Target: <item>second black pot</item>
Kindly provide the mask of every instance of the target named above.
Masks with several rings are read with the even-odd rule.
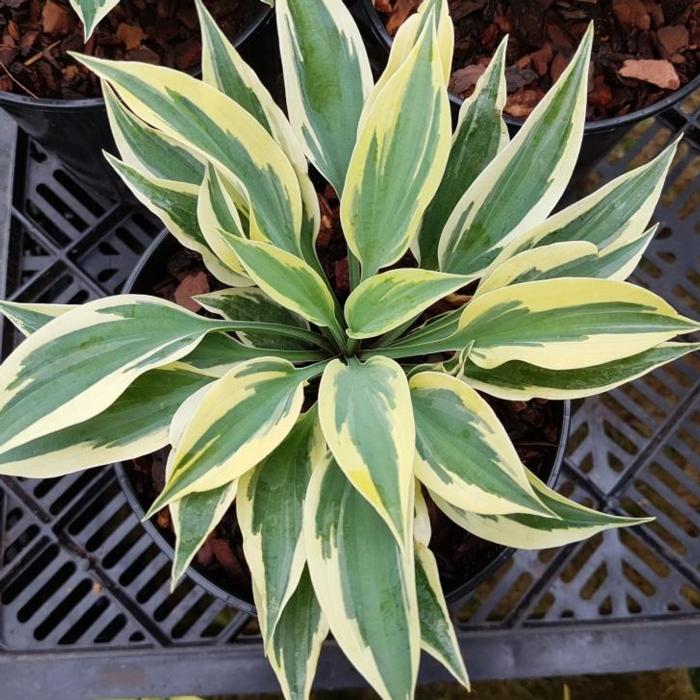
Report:
[[[103,157],[102,149],[116,154],[116,147],[111,133],[104,101],[101,97],[75,100],[36,98],[0,90],[0,107],[6,111],[22,129],[47,151],[56,155],[70,173],[90,190],[109,197],[117,189],[121,189],[123,183]],[[259,7],[250,23],[232,43],[240,49],[255,34],[264,27],[271,17],[272,9],[263,3],[259,3]]]
[[[582,145],[577,164],[577,171],[584,171],[597,163],[636,124],[648,118],[659,115],[681,102],[693,92],[700,87],[700,75],[665,98],[642,109],[625,115],[598,121],[586,122]],[[367,47],[370,55],[382,68],[387,58],[393,41],[371,0],[353,0],[354,11],[358,20],[364,27],[366,37],[375,45]],[[523,120],[504,115],[511,136],[515,135],[523,123]],[[453,111],[453,116],[455,123],[463,101],[460,97],[450,94]]]
[[[181,249],[180,244],[165,230],[149,248],[125,285],[125,293],[150,294],[168,278],[167,265],[171,257]],[[489,542],[480,547],[478,554],[460,574],[459,579],[445,586],[445,593],[449,603],[456,604],[496,571],[500,565],[513,556],[516,550]],[[211,594],[242,611],[254,614],[255,608],[250,590],[235,586],[223,572],[203,568],[194,563],[189,569],[188,576]],[[538,476],[553,488],[559,475],[569,434],[570,412],[570,401],[556,402],[560,432],[559,442],[556,450],[552,450],[551,462],[543,467]],[[121,486],[136,515],[141,519],[150,505],[133,467],[129,462],[115,465]],[[144,526],[159,548],[172,560],[174,538],[171,532],[160,528],[151,520],[145,522]]]

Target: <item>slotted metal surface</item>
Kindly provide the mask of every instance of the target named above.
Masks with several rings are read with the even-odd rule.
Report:
[[[630,385],[575,406],[569,453],[557,488],[581,502],[620,513],[656,516],[656,522],[633,531],[614,531],[560,550],[518,553],[454,612],[465,656],[475,679],[700,665],[700,359],[691,356]],[[110,467],[59,479],[36,481],[9,479],[0,482],[0,670],[3,700],[27,697],[27,688],[50,689],[57,700],[132,694],[259,692],[276,688],[261,651],[254,619],[227,607],[187,578],[170,594],[167,558],[151,541],[128,506]],[[0,240],[5,252],[5,297],[25,301],[79,302],[117,291],[160,226],[156,220],[128,198],[110,201],[78,188],[55,161],[19,134],[15,154],[0,156],[0,167],[14,173],[5,211],[0,208]],[[684,314],[700,315],[700,93],[679,109],[635,128],[581,184],[578,195],[651,158],[681,131],[685,134],[656,217],[662,226],[634,280],[664,296]],[[318,687],[339,687],[363,683],[332,644],[328,646],[319,668]],[[6,354],[19,339],[7,324],[3,325],[2,348]],[[429,660],[423,667],[423,681],[445,677],[444,672]],[[15,143],[9,124],[0,121],[0,143]]]

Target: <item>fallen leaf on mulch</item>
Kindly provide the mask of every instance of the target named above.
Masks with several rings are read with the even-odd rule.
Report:
[[[686,27],[678,25],[674,25],[660,28],[657,32],[657,37],[667,57],[669,57],[685,49],[689,46],[690,36]]]
[[[410,14],[417,9],[421,2],[421,0],[397,0],[397,1],[392,10],[386,25],[387,30],[392,37]]]
[[[72,31],[75,27],[76,20],[71,12],[67,7],[54,2],[51,0],[47,0],[42,11],[42,25],[44,33],[53,34],[66,35]]]
[[[335,279],[336,287],[340,292],[349,291],[349,271],[347,258],[340,260],[335,263]]]
[[[192,38],[178,45],[175,51],[175,65],[180,70],[186,70],[200,63],[202,47],[201,42],[198,38]]]
[[[604,109],[613,99],[613,95],[612,91],[605,81],[604,76],[600,75],[594,78],[593,87],[588,94],[588,104],[599,108]]]
[[[19,42],[21,38],[21,34],[18,26],[16,22],[10,20],[7,25],[7,33],[13,38],[15,42]]]
[[[128,51],[125,56],[127,60],[135,61],[139,61],[156,65],[160,65],[160,55],[147,46],[141,46],[131,51]]]
[[[641,0],[613,0],[613,13],[620,23],[627,26],[634,27],[645,31],[650,29],[651,25],[651,18],[645,6]]]
[[[116,34],[117,38],[124,44],[126,50],[129,51],[138,48],[141,44],[142,40],[148,36],[141,27],[121,22],[118,27]]]
[[[474,65],[470,65],[453,73],[450,81],[449,88],[452,93],[459,94],[465,93],[473,87],[481,76],[485,71],[485,66],[478,64]]]
[[[40,34],[39,30],[29,30],[22,36],[20,42],[19,46],[21,54],[26,54],[31,50]]]
[[[182,279],[175,290],[174,295],[174,301],[179,305],[191,311],[196,312],[200,310],[201,306],[196,300],[192,299],[193,296],[209,292],[209,284],[206,272],[200,271],[193,275],[188,275]]]
[[[538,90],[530,89],[522,89],[508,96],[504,110],[509,115],[516,118],[525,118],[531,113],[543,96],[543,92]]]
[[[4,34],[0,40],[0,63],[7,66],[13,62],[18,53],[18,49],[15,40],[8,34]]]
[[[553,53],[551,44],[546,41],[540,49],[530,54],[530,58],[532,65],[539,75],[542,76],[546,75],[549,70],[549,65],[553,58]]]
[[[520,69],[516,66],[507,67],[505,74],[507,87],[507,91],[510,93],[514,92],[521,88],[525,87],[539,78],[538,73],[530,68],[526,68]]]
[[[623,65],[618,72],[622,77],[635,79],[656,85],[664,89],[677,90],[680,86],[680,79],[672,63],[666,60],[635,59],[629,59],[624,61]]]
[[[569,64],[570,58],[568,58],[561,53],[557,53],[552,62],[550,68],[550,74],[552,83],[556,83],[556,82]]]
[[[234,577],[240,575],[241,569],[234,555],[229,542],[222,538],[212,537],[209,542],[214,556],[217,561],[226,573]]]

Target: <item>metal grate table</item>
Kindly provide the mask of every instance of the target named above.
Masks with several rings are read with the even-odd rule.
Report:
[[[656,523],[630,531],[614,531],[563,549],[517,554],[455,611],[461,642],[473,679],[483,679],[700,666],[700,357],[689,357],[632,384],[575,406],[569,453],[558,488],[582,502],[620,513],[656,516]],[[255,621],[217,601],[188,578],[169,594],[169,562],[152,542],[128,507],[110,467],[68,477],[39,481],[4,478],[0,484],[0,694],[2,700],[50,697],[54,700],[151,695],[274,692],[277,684],[263,657]],[[79,302],[116,292],[161,226],[153,217],[128,198],[109,200],[81,188],[57,163],[0,116],[0,288],[3,298],[25,301]],[[635,276],[637,282],[660,293],[685,314],[700,317],[700,93],[677,110],[634,129],[578,187],[583,192],[652,157],[681,130],[685,135],[656,216],[663,226]],[[321,660],[316,686],[329,689],[364,684],[334,645],[328,644]],[[446,672],[425,657],[420,681],[445,680]],[[7,323],[0,335],[4,354],[19,340]]]

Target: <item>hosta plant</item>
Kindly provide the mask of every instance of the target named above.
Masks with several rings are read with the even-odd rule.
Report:
[[[3,303],[3,311],[29,336],[0,369],[1,473],[46,478],[142,455],[170,445],[166,484],[147,515],[170,506],[176,538],[172,584],[182,576],[200,546],[235,500],[265,648],[287,698],[308,698],[322,642],[329,633],[383,699],[412,698],[421,648],[439,659],[463,685],[469,684],[431,551],[427,498],[469,532],[503,545],[524,548],[554,547],[642,521],[595,512],[555,493],[526,468],[483,394],[508,400],[581,398],[620,385],[698,348],[672,339],[699,329],[655,294],[625,281],[655,233],[647,227],[676,147],[552,215],[572,173],[583,135],[591,28],[564,73],[512,141],[503,123],[505,45],[501,45],[452,130],[447,89],[453,38],[446,0],[430,0],[399,30],[385,71],[375,83],[358,30],[341,0],[277,0],[276,11],[288,109],[288,118],[199,5],[204,47],[202,80],[153,65],[80,59],[102,77],[112,128],[122,156],[110,162],[139,199],[159,215],[183,246],[195,251],[222,288],[197,298],[208,314],[197,315],[161,298],[124,294],[76,307]],[[349,258],[350,294],[342,305],[315,253],[320,210],[307,162],[336,190]],[[436,316],[434,304],[447,296],[459,306]]]

